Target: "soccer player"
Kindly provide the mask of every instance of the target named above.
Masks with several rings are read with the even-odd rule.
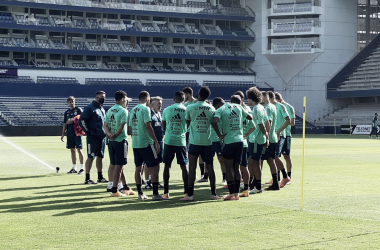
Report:
[[[376,138],[378,138],[377,131],[377,118],[378,114],[376,112],[375,115],[373,119],[372,120],[372,128],[370,134],[369,133],[369,138],[371,138],[373,132],[375,131],[376,135]]]
[[[198,156],[201,155],[209,174],[211,191],[211,200],[220,199],[220,197],[216,195],[215,174],[213,167],[213,152],[211,138],[211,124],[215,111],[213,107],[205,102],[208,97],[210,96],[211,92],[209,88],[204,86],[198,91],[198,101],[194,104],[187,106],[186,111],[186,121],[189,127],[190,125],[189,144],[189,149],[188,153],[189,163],[188,191],[188,195],[179,200],[190,201],[194,201],[194,185],[196,173],[196,168]]]
[[[277,167],[275,163],[275,149],[277,145],[278,141],[276,130],[277,115],[277,111],[275,106],[269,102],[269,96],[274,93],[270,91],[267,92],[263,91],[263,104],[265,108],[268,122],[266,123],[267,127],[267,131],[269,131],[269,144],[268,148],[265,148],[262,157],[262,161],[266,160],[269,166],[273,180],[272,181],[272,185],[264,189],[270,191],[275,190],[279,190],[278,177]]]
[[[244,134],[245,138],[243,141],[243,149],[242,160],[240,166],[240,170],[242,177],[244,186],[243,187],[243,192],[238,196],[243,197],[249,197],[249,190],[248,192],[249,186],[250,174],[248,168],[248,160],[249,156],[248,149],[248,139],[250,134],[255,130],[255,126],[252,120],[249,120],[245,119],[243,123],[243,136]],[[250,114],[252,110],[248,107],[250,106],[245,105],[244,98],[244,94],[242,91],[238,91],[233,95],[237,95],[241,98],[241,102],[240,104],[246,112]]]
[[[291,126],[295,126],[295,112],[293,106],[292,106],[283,99],[281,94],[277,92],[275,92],[275,97],[277,101],[283,104],[286,108],[288,112],[290,120],[290,123],[285,130],[286,132],[286,138],[283,146],[282,153],[286,162],[287,173],[289,178],[291,179],[292,165],[292,161],[290,157],[291,145],[291,141],[292,137],[291,132]],[[291,184],[291,180],[290,182],[287,184]]]
[[[109,139],[108,148],[110,160],[110,174],[109,178],[112,186],[111,197],[121,197],[129,195],[134,193],[129,187],[127,183],[124,184],[124,193],[118,192],[118,186],[124,166],[127,164],[127,155],[128,151],[127,130],[128,113],[127,109],[128,102],[132,100],[126,96],[128,95],[123,91],[120,90],[115,93],[115,98],[116,104],[109,109],[106,114],[106,119],[104,125],[104,129]],[[125,175],[124,178],[125,181]]]
[[[139,104],[131,110],[128,123],[132,138],[132,146],[134,153],[134,160],[136,168],[135,173],[135,179],[138,192],[138,200],[144,200],[149,198],[143,193],[141,186],[142,186],[142,174],[143,162],[150,170],[153,187],[153,200],[160,200],[165,199],[158,193],[159,183],[159,160],[158,155],[161,149],[158,141],[151,125],[151,111],[147,105],[150,101],[150,94],[146,91],[141,91],[139,95]]]
[[[103,105],[105,101],[106,93],[103,91],[98,91],[95,95],[95,100],[86,107],[85,108],[79,119],[79,124],[82,129],[87,135],[87,155],[88,157],[85,163],[86,175],[84,184],[98,184],[90,179],[90,172],[92,165],[94,159],[96,158],[96,166],[98,173],[98,182],[107,183],[108,181],[104,178],[102,173],[106,134],[103,127],[105,118],[105,112],[103,108]]]
[[[69,108],[64,114],[64,121],[61,138],[61,141],[64,142],[63,138],[66,131],[67,142],[66,145],[66,149],[70,149],[71,153],[71,157],[73,166],[71,170],[66,173],[71,174],[77,174],[75,173],[82,174],[84,171],[83,159],[82,144],[82,136],[76,136],[74,129],[74,117],[82,113],[82,109],[75,106],[75,97],[70,95],[67,99],[67,103]],[[77,173],[76,157],[76,153],[75,149],[77,150],[80,164],[81,168]]]
[[[261,167],[260,162],[262,158],[263,150],[269,147],[269,135],[265,124],[267,121],[267,116],[264,107],[260,104],[263,98],[262,94],[256,87],[252,87],[245,92],[247,96],[249,105],[253,107],[252,112],[253,121],[257,128],[251,135],[249,138],[249,144],[248,149],[250,157],[248,164],[249,168],[249,171],[251,175],[250,180],[250,194],[262,193],[261,184]]]
[[[223,178],[221,183],[219,184],[223,186],[227,185],[226,176],[226,170],[224,162],[224,160],[222,152],[222,142],[219,138],[214,129],[211,129],[211,137],[214,154],[212,155],[215,155],[215,153],[220,164]],[[214,98],[212,104],[216,111],[217,110],[225,104],[225,101],[220,97],[216,97],[218,98]],[[218,127],[221,134],[223,134],[223,131],[221,125],[221,121],[219,120],[217,124]]]
[[[169,198],[169,182],[171,165],[175,155],[177,159],[177,163],[180,167],[182,172],[182,177],[184,184],[184,194],[186,195],[188,192],[188,172],[186,166],[188,162],[187,156],[186,143],[186,120],[185,118],[186,108],[183,104],[184,99],[184,93],[181,91],[177,91],[174,96],[174,102],[176,103],[168,107],[163,111],[162,121],[163,129],[165,133],[165,137],[164,142],[165,142],[164,153],[164,164],[165,164],[163,176],[164,182],[164,198]]]
[[[289,115],[284,105],[276,101],[275,96],[273,92],[269,91],[268,94],[269,101],[274,105],[275,105],[277,113],[276,127],[277,139],[278,137],[278,142],[275,149],[275,161],[277,168],[277,170],[282,172],[283,178],[280,184],[280,188],[283,188],[289,181],[290,183],[290,179],[288,176],[283,163],[281,159],[280,160],[283,145],[285,141],[286,135],[285,130],[288,125],[290,125],[290,120]]]
[[[243,123],[245,119],[252,120],[252,116],[241,107],[241,98],[237,95],[233,95],[231,98],[231,103],[226,103],[216,111],[213,120],[212,125],[219,138],[224,141],[225,144],[223,148],[223,156],[226,168],[226,178],[229,191],[229,194],[223,197],[224,200],[239,200],[240,181],[241,177],[239,167],[242,161],[243,147],[243,142],[245,138],[243,134]],[[220,132],[217,124],[220,119],[222,124],[223,136]]]

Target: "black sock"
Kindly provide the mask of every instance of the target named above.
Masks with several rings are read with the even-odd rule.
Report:
[[[164,194],[170,193],[169,192],[169,185],[165,183],[164,184]]]
[[[211,193],[212,195],[216,195],[216,186],[214,185],[210,185],[211,189]]]
[[[278,181],[280,181],[281,180],[280,175],[280,171],[277,172]]]
[[[291,178],[291,172],[287,172],[288,177]]]
[[[255,184],[254,177],[250,177],[249,184],[250,189],[252,190],[255,186]]]
[[[247,190],[248,190],[249,186],[249,184],[244,184],[244,191]]]
[[[204,164],[199,164],[200,172],[201,170],[201,175],[204,175]]]
[[[159,194],[158,191],[159,186],[159,182],[155,182],[151,184],[153,184],[153,195],[158,195]]]
[[[130,189],[129,185],[127,184],[126,184],[123,186],[125,190],[129,191]]]
[[[188,185],[184,185],[184,194],[188,194],[188,189],[189,191],[188,186]]]
[[[103,178],[102,172],[98,172],[98,180],[104,179]]]
[[[90,179],[90,174],[86,174],[86,178],[85,176],[86,180],[85,178],[86,181]]]
[[[229,191],[230,194],[234,194],[235,190],[235,182],[233,181],[227,181],[227,183]]]
[[[208,173],[204,173],[203,179],[206,179],[207,181],[208,177]]]
[[[222,173],[223,177],[223,181],[226,180],[226,173]]]
[[[139,194],[143,194],[143,192],[141,186],[143,185],[140,184],[136,184],[137,189],[138,193]]]
[[[283,177],[284,178],[288,178],[288,176],[285,169],[283,169],[281,170]]]
[[[261,190],[261,180],[256,180],[256,186],[255,186],[257,190]]]
[[[276,174],[272,174],[273,183],[272,184],[273,187],[278,187],[279,186],[278,181],[274,181],[278,179],[277,172]]]
[[[237,194],[239,193],[240,189],[240,180],[235,180],[235,189],[234,193]]]
[[[118,191],[117,188],[118,187],[112,187],[111,193],[112,191],[112,193],[116,193]]]
[[[188,196],[193,196],[194,194],[194,186],[193,185],[189,185],[188,188]]]

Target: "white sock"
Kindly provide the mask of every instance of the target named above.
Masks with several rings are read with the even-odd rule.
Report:
[[[122,183],[120,181],[118,185],[118,190],[122,189],[123,187]]]
[[[84,164],[80,164],[82,170],[83,168],[84,170]]]
[[[113,182],[109,181],[108,184],[107,190],[108,189],[112,189],[113,185]]]
[[[73,164],[73,168],[72,169],[76,170],[76,164]]]

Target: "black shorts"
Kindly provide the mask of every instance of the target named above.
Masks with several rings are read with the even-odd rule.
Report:
[[[212,145],[206,146],[199,145],[189,144],[189,149],[188,153],[194,156],[197,156],[201,155],[203,161],[207,164],[212,165],[213,163],[213,150]]]
[[[164,161],[165,164],[171,164],[175,156],[176,156],[177,160],[177,164],[182,165],[187,165],[188,163],[186,146],[174,146],[165,144],[163,161]]]
[[[271,158],[275,159],[275,148],[277,147],[277,143],[270,143],[267,149],[265,146],[263,149],[263,154],[261,158],[261,160],[269,160],[267,159]]]
[[[249,155],[252,159],[256,161],[260,161],[263,153],[263,149],[265,148],[265,144],[257,144],[256,142],[254,143],[249,142],[248,151],[249,151]]]
[[[243,151],[241,159],[240,165],[244,167],[248,167],[248,147],[243,147]]]
[[[128,146],[128,142],[125,140],[124,140],[120,142],[114,141],[109,141],[108,146],[109,155],[110,159],[110,164],[113,165],[126,165],[127,163]]]
[[[235,163],[240,164],[241,162],[243,150],[243,142],[233,142],[235,143],[225,144],[222,150],[223,152],[223,157],[226,159],[233,159]]]
[[[82,149],[82,136],[78,136],[74,135],[75,136],[66,136],[67,143],[66,144],[66,148],[69,149],[75,148],[80,149]]]
[[[136,168],[137,167],[141,166],[145,163],[147,166],[148,167],[153,167],[158,166],[160,162],[159,163],[158,155],[155,148],[154,144],[150,144],[145,148],[133,148],[134,156],[134,160]]]
[[[288,156],[290,156],[291,148],[291,136],[287,136],[285,139],[285,141],[282,148],[282,154]]]
[[[213,156],[216,154],[218,156],[222,156],[222,144],[219,140],[218,142],[212,142],[213,151],[213,153],[214,151]]]
[[[87,136],[87,152],[88,158],[94,159],[96,157],[104,158],[105,142],[106,141],[105,138],[101,140],[93,136]]]
[[[275,156],[280,157],[281,157],[281,154],[284,143],[285,142],[285,138],[282,136],[280,136],[280,138],[275,149]]]

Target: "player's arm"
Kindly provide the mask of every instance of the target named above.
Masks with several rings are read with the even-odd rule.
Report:
[[[81,113],[78,123],[79,123],[79,125],[82,129],[87,135],[92,135],[91,131],[89,130],[87,122],[91,115],[91,109],[89,108],[85,108],[83,112],[84,113]]]
[[[249,120],[253,120],[253,118],[251,114],[245,111],[246,110],[242,108],[243,115],[245,116],[245,119]]]
[[[163,120],[162,123],[163,132],[165,133],[166,129],[166,121]]]
[[[65,123],[64,122],[63,126],[61,138],[61,141],[64,142],[63,137],[64,139],[64,135],[67,129],[67,124]]]
[[[295,126],[295,112],[293,107],[290,107],[288,114],[289,113],[290,120],[290,124],[291,126]]]
[[[291,126],[295,126],[295,118],[291,118],[290,120],[290,124]]]
[[[259,124],[259,128],[261,132],[265,135],[266,139],[266,147],[270,146],[269,145],[269,136],[265,126],[263,124]]]
[[[277,130],[277,134],[278,138],[280,137],[280,133],[289,125],[290,125],[290,119],[288,115],[286,118],[285,116],[285,121],[281,127]]]
[[[255,123],[254,122],[249,120],[247,123],[247,127],[248,129],[244,136],[247,137],[256,129]]]
[[[219,128],[217,124],[219,120],[219,117],[214,116],[211,124],[217,135],[220,140],[223,140],[225,136],[226,135],[222,135],[220,132]]]
[[[145,123],[145,127],[149,135],[153,140],[155,144],[157,154],[160,153],[160,146],[154,133],[154,131],[151,125],[151,122],[150,121]]]
[[[103,126],[104,129],[109,139],[112,139],[110,138],[114,135],[110,132],[108,125],[108,124],[106,121]]]
[[[131,135],[132,138],[132,127],[130,126],[128,126],[128,134]]]
[[[120,123],[120,125],[116,131],[115,134],[113,134],[112,138],[109,139],[113,139],[115,138],[119,135],[120,135],[123,130],[124,130],[126,122],[122,122],[124,123]]]

